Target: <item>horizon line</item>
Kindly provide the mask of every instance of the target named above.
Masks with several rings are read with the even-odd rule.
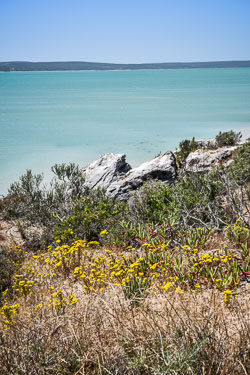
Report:
[[[154,64],[176,64],[203,63],[208,63],[229,62],[250,62],[250,58],[248,59],[240,59],[234,60],[236,59],[228,60],[219,60],[189,61],[174,61],[152,62],[139,62],[135,63],[133,62],[129,63],[107,62],[101,61],[79,60],[42,60],[38,61],[30,60],[8,60],[0,61],[0,63],[51,63],[55,63],[53,62],[60,63],[95,63],[104,64],[125,65],[133,65]]]

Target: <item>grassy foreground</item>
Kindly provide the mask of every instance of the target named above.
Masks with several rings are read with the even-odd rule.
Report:
[[[218,168],[205,175],[185,175],[185,169],[180,171],[180,177],[171,185],[159,181],[146,183],[125,203],[107,198],[103,190],[88,191],[84,186],[84,177],[79,167],[72,164],[52,166],[55,176],[49,188],[42,185],[42,175],[34,175],[29,171],[10,187],[8,195],[0,200],[0,218],[2,223],[14,224],[12,233],[18,233],[20,239],[11,247],[6,241],[0,225],[0,375],[7,375],[168,375],[246,375],[250,373],[249,317],[250,237],[250,140],[235,151],[230,168]],[[201,146],[194,140],[181,142],[176,161],[183,167],[188,154]],[[219,134],[216,141],[227,145],[237,141],[239,134],[229,133]]]
[[[34,255],[17,247],[10,251],[18,267],[11,290],[6,289],[3,293],[4,304],[1,309],[0,366],[2,374],[247,374],[249,369],[249,308],[248,289],[244,281],[248,275],[249,255],[247,248],[250,232],[239,222],[226,228],[222,242],[218,243],[218,238],[206,229],[198,228],[187,233],[190,242],[197,246],[182,245],[174,248],[164,241],[160,243],[153,235],[151,243],[143,242],[137,250],[131,246],[123,249],[100,247],[98,242],[77,240],[70,245],[64,244],[59,240],[48,247],[47,251],[39,251]],[[105,229],[100,236],[109,236]]]

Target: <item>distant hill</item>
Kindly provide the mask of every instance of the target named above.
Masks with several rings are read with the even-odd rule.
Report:
[[[9,62],[0,62],[0,71],[8,72],[13,71],[55,71],[78,70],[121,70],[160,69],[181,69],[204,68],[229,68],[250,67],[250,61],[226,61],[204,62],[171,63],[156,63],[134,64],[124,64],[104,63],[72,61],[73,62],[37,62],[15,61]]]

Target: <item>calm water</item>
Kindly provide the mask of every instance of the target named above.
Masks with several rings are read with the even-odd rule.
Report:
[[[134,166],[170,149],[175,149],[181,140],[194,136],[198,139],[205,139],[213,137],[221,130],[241,130],[245,136],[250,136],[250,68],[232,69],[155,70],[136,71],[26,72],[0,73],[0,193],[5,193],[9,184],[18,178],[28,167],[37,172],[44,171],[47,179],[51,165],[63,162],[75,162],[83,166],[107,152],[126,153],[128,161]]]

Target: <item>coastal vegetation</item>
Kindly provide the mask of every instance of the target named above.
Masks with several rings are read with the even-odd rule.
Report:
[[[154,63],[132,64],[99,63],[95,62],[68,61],[64,62],[39,62],[17,61],[9,61],[7,62],[0,62],[0,71],[10,72],[13,71],[57,71],[80,70],[129,70],[152,69],[182,69],[205,68],[235,68],[250,67],[250,61],[225,61],[203,62],[169,63]]]
[[[181,141],[179,145],[179,149],[176,154],[176,158],[177,164],[181,167],[182,167],[186,164],[185,163],[187,157],[190,153],[199,149],[203,147],[202,146],[199,142],[196,141],[194,137],[193,136],[192,140],[184,139],[186,140]]]
[[[228,167],[219,166],[204,174],[185,172],[185,160],[190,153],[202,147],[219,147],[211,144],[203,145],[194,139],[181,142],[176,157],[180,169],[178,178],[174,182],[148,181],[135,191],[126,203],[108,197],[103,189],[88,189],[84,184],[84,172],[75,164],[52,166],[54,177],[48,187],[43,182],[43,176],[28,172],[10,186],[8,194],[0,200],[1,226],[12,221],[21,236],[10,244],[3,236],[0,251],[0,374],[66,374],[123,374],[128,375],[247,374],[250,368],[249,327],[248,306],[249,302],[250,190],[250,139],[238,146]],[[239,143],[240,134],[225,132],[216,136],[216,142],[227,146]]]
[[[218,132],[220,133],[216,136],[215,140],[217,147],[230,146],[232,146],[239,143],[242,137],[241,132],[237,133],[231,130],[232,131],[224,132]]]

